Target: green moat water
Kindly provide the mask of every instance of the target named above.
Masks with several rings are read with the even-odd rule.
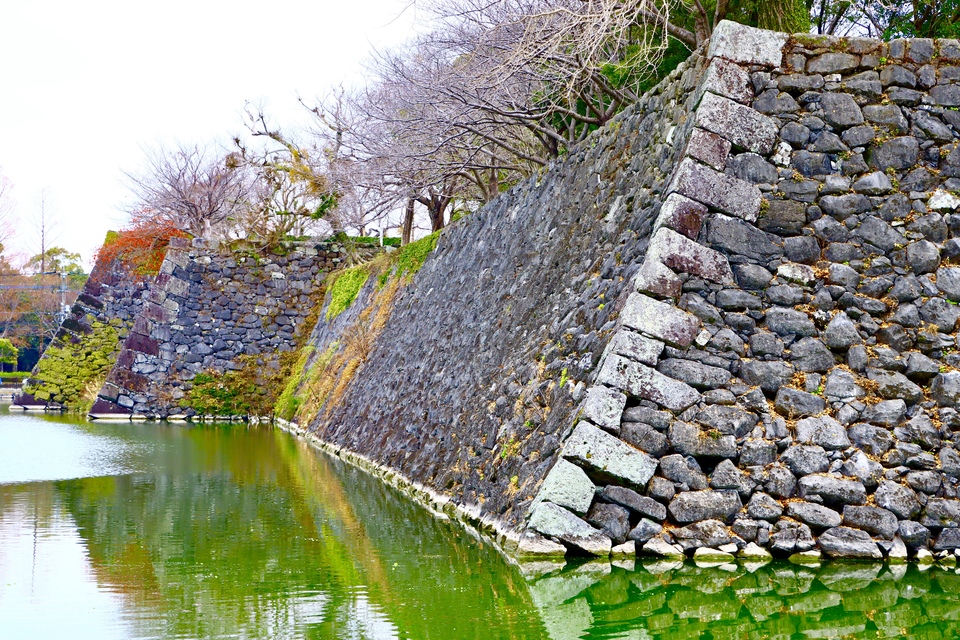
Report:
[[[829,563],[817,568],[789,565],[705,567],[660,562],[509,565],[493,548],[452,524],[440,522],[374,478],[314,450],[285,433],[265,427],[89,423],[41,417],[2,414],[0,418],[0,638],[411,638],[706,638],[953,637],[960,635],[960,575],[952,568]]]

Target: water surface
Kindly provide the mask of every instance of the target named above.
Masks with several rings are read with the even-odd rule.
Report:
[[[960,634],[960,577],[954,569],[832,563],[813,569],[781,562],[763,566],[698,567],[689,563],[532,563],[519,568],[504,561],[493,548],[454,525],[437,520],[373,478],[268,427],[88,423],[43,417],[0,414],[0,638],[411,638],[711,638],[954,637]]]

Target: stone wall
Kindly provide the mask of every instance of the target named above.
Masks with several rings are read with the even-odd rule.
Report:
[[[85,392],[93,396],[95,388],[88,391],[88,385],[99,386],[112,365],[127,334],[142,306],[142,296],[151,281],[151,277],[132,274],[117,261],[98,260],[66,319],[34,368],[31,377],[25,384],[25,393],[15,401],[21,405],[41,404],[53,409],[65,407],[80,408]]]
[[[660,214],[663,225],[655,237],[581,413],[582,418],[542,488],[528,526],[569,546],[599,555],[636,548],[657,555],[763,556],[800,554],[879,559],[952,554],[960,545],[959,457],[955,432],[960,426],[960,358],[956,355],[960,268],[954,266],[960,229],[960,152],[956,143],[960,129],[960,50],[956,41],[874,41],[774,34],[722,23],[707,54],[729,80],[709,88],[696,111],[696,123],[728,140],[730,152],[710,159],[693,154],[681,164]]]
[[[181,407],[196,375],[202,372],[221,373],[241,368],[237,360],[243,356],[255,357],[259,368],[277,367],[279,355],[296,349],[304,338],[302,330],[318,304],[316,297],[328,272],[344,267],[349,254],[354,260],[368,260],[378,249],[358,249],[349,253],[337,243],[309,243],[294,247],[285,255],[265,257],[243,252],[224,253],[200,240],[189,241],[174,239],[129,333],[92,411],[93,415],[124,413],[152,417],[191,416],[196,412]]]

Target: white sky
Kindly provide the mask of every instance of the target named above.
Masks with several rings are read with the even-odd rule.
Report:
[[[29,255],[40,252],[35,225],[41,189],[59,221],[54,244],[82,254],[88,263],[107,231],[123,225],[122,207],[126,198],[123,171],[136,171],[143,159],[143,147],[179,141],[188,143],[227,138],[244,130],[242,115],[245,102],[262,103],[275,122],[289,127],[305,121],[295,97],[315,98],[337,84],[362,82],[361,63],[373,49],[397,45],[409,36],[415,13],[401,0],[166,0],[146,3],[140,0],[6,0],[0,3],[0,173],[13,183],[18,225],[16,238],[7,244],[11,250]]]

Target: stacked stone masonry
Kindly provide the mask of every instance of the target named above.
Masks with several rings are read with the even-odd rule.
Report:
[[[960,43],[954,40],[873,40],[778,34],[724,22],[715,31],[698,89],[692,131],[659,210],[649,247],[579,412],[576,426],[531,506],[525,543],[530,552],[578,551],[596,555],[639,552],[655,555],[767,556],[816,555],[892,560],[954,555],[960,548],[960,350],[956,330],[960,307]]]
[[[241,355],[260,356],[268,360],[295,349],[303,340],[301,328],[319,303],[315,296],[328,272],[344,267],[349,253],[337,243],[309,243],[281,256],[262,257],[243,253],[226,254],[200,240],[191,241],[174,239],[127,338],[90,414],[126,413],[151,417],[190,416],[193,411],[181,409],[181,401],[189,391],[193,377],[204,371],[223,372],[240,368],[237,360]],[[353,259],[369,259],[378,249],[355,249]]]

